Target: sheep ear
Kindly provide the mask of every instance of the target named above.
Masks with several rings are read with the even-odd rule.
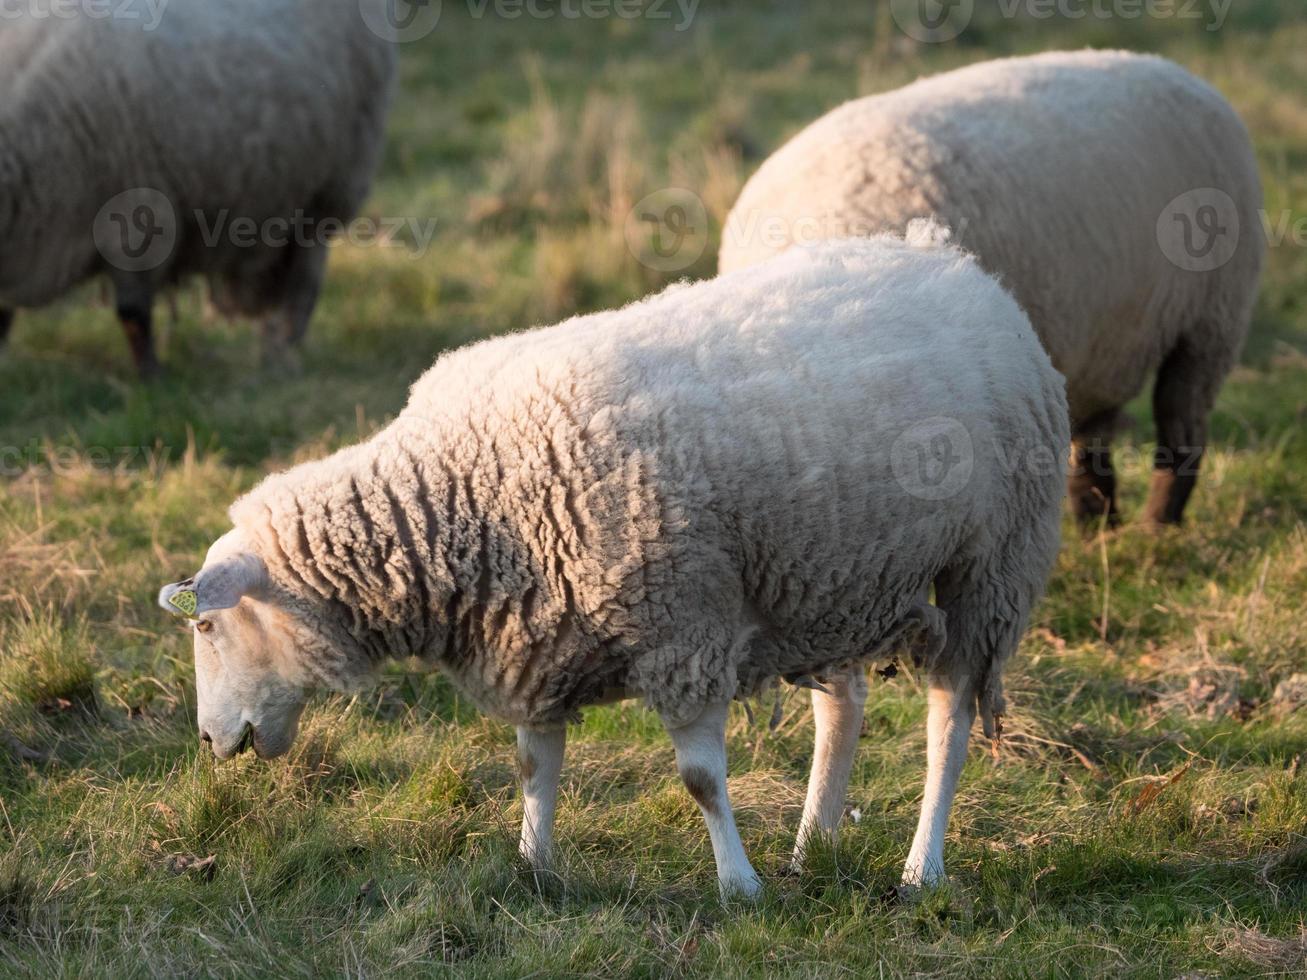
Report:
[[[268,576],[265,564],[256,554],[240,553],[208,566],[193,578],[164,586],[159,593],[158,601],[160,606],[173,614],[193,618],[207,611],[233,608],[246,596],[257,597],[268,588]]]

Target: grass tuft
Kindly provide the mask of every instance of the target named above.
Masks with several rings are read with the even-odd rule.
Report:
[[[23,872],[16,851],[0,856],[0,940],[12,939],[29,932],[37,922],[39,904],[36,885]]]
[[[92,712],[96,709],[94,650],[85,618],[70,621],[50,606],[33,610],[29,606],[20,617],[0,624],[0,700],[36,708],[44,713],[53,715],[72,710]]]

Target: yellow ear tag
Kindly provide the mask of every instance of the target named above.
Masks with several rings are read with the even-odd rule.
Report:
[[[191,590],[186,590],[177,593],[169,598],[168,602],[188,618],[194,617],[197,609],[197,593]]]

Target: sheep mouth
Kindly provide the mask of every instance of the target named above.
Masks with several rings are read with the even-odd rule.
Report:
[[[252,746],[256,756],[262,760],[270,760],[278,758],[287,753],[293,740],[293,732],[289,735],[273,731],[270,738],[266,730],[262,731],[251,725],[247,730],[247,738],[243,738],[243,745]]]
[[[253,747],[257,755],[261,755],[256,734],[252,724],[247,723],[242,731],[240,738],[235,747],[233,754],[237,755],[245,753],[249,748]]]

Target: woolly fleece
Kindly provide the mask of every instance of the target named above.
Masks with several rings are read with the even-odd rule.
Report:
[[[892,237],[827,243],[707,282],[677,286],[635,305],[489,341],[443,356],[416,384],[403,414],[368,442],[269,478],[232,507],[233,523],[266,564],[272,586],[262,594],[298,620],[295,656],[315,683],[350,689],[388,656],[418,655],[436,664],[484,710],[511,722],[543,727],[562,724],[588,703],[639,695],[673,725],[695,718],[706,704],[745,695],[780,677],[815,675],[910,644],[929,669],[972,680],[987,730],[1002,707],[1000,668],[1015,646],[1057,551],[1067,417],[1062,383],[1016,304],[977,264],[932,229],[916,229],[911,244]],[[915,473],[942,451],[970,475],[942,500],[916,482]],[[934,582],[938,609],[924,601]]]

